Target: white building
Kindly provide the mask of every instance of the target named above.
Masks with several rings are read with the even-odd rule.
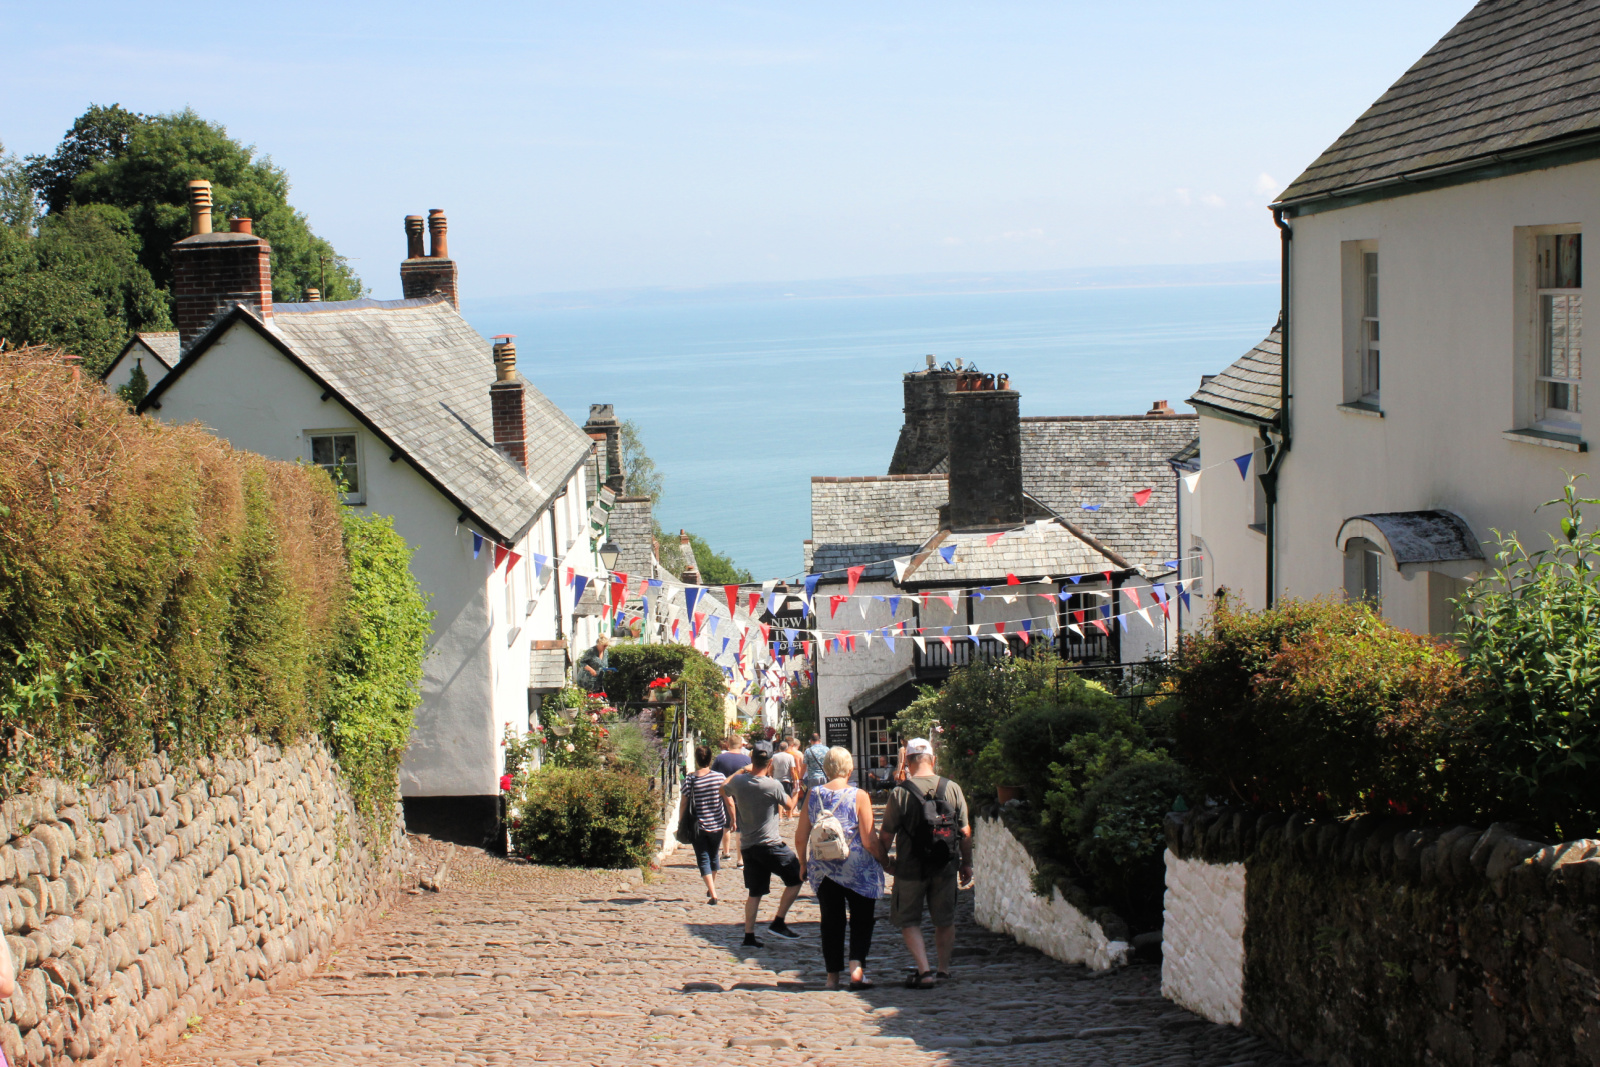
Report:
[[[144,370],[148,389],[154,387],[177,363],[179,356],[179,336],[178,331],[136,332],[101,375],[108,391],[113,392],[131,383],[136,368]]]
[[[209,233],[208,220],[173,248],[182,359],[149,393],[141,409],[170,422],[199,421],[238,448],[323,466],[346,479],[346,502],[365,512],[389,515],[413,551],[412,568],[436,615],[416,727],[400,773],[408,826],[476,844],[498,839],[501,739],[507,729],[525,730],[540,687],[560,685],[569,657],[595,638],[599,618],[586,612],[604,575],[589,524],[584,467],[592,453],[592,439],[515,371],[515,349],[507,339],[491,348],[455,308],[455,265],[445,253],[443,213],[434,213],[433,256],[422,255],[420,219],[407,220],[412,255],[401,265],[407,299],[276,304],[272,302],[268,246],[242,225],[229,233]],[[567,570],[589,586],[575,608]],[[550,561],[536,575],[536,555]]]
[[[1534,548],[1559,534],[1558,515],[1534,508],[1559,494],[1564,474],[1591,471],[1581,356],[1585,231],[1600,220],[1600,78],[1585,57],[1600,41],[1600,4],[1483,0],[1411,68],[1283,193],[1274,207],[1284,226],[1287,400],[1273,405],[1256,475],[1267,475],[1259,532],[1248,530],[1256,498],[1227,477],[1204,476],[1198,529],[1216,561],[1210,578],[1257,606],[1277,597],[1343,593],[1372,598],[1395,623],[1421,633],[1453,630],[1451,599],[1493,554],[1492,531],[1514,532]],[[1206,431],[1223,423],[1203,418],[1202,450],[1205,467],[1231,459],[1250,427],[1214,447]]]

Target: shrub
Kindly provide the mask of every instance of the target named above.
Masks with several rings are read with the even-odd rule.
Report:
[[[792,688],[790,695],[785,704],[785,710],[789,719],[789,727],[793,734],[803,742],[808,742],[812,734],[820,730],[817,706],[816,685],[812,683],[807,685],[797,685]]]
[[[548,768],[532,776],[517,803],[513,820],[512,841],[515,852],[543,864],[615,869],[638,866],[648,861],[654,844],[658,813],[657,799],[644,779],[624,771]]]
[[[1173,676],[1181,706],[1174,723],[1183,758],[1214,792],[1259,807],[1337,814],[1388,810],[1469,815],[1477,806],[1480,772],[1472,740],[1474,685],[1453,648],[1389,625],[1365,605],[1319,601],[1291,602],[1264,612],[1236,611],[1219,601],[1205,633],[1190,640]]]
[[[1600,675],[1600,535],[1583,528],[1582,506],[1600,501],[1577,496],[1576,479],[1569,477],[1561,497],[1542,506],[1563,508],[1562,539],[1552,537],[1550,547],[1530,553],[1515,536],[1499,536],[1493,572],[1470,587],[1463,599],[1462,649],[1468,666],[1482,682],[1485,712],[1479,726],[1480,757],[1494,772],[1492,803],[1497,812],[1534,820],[1561,839],[1591,836],[1600,828]]]
[[[714,740],[726,735],[725,677],[720,667],[697,650],[681,645],[615,645],[610,648],[608,661],[613,673],[606,680],[606,694],[615,701],[643,701],[649,683],[657,677],[671,677],[684,688],[688,703],[689,725],[701,738]]]
[[[1085,797],[1078,825],[1077,856],[1101,893],[1119,901],[1119,905],[1130,912],[1126,917],[1140,923],[1159,922],[1164,874],[1162,856],[1165,846],[1163,823],[1166,815],[1183,798],[1195,797],[1195,785],[1188,771],[1163,753],[1146,751],[1098,781]]]
[[[1058,757],[1061,747],[1078,735],[1099,730],[1105,719],[1105,712],[1100,708],[1058,705],[1052,701],[1033,698],[1026,707],[1001,723],[995,735],[1008,768],[1014,772],[1014,780],[1003,784],[1023,785],[1032,788],[1034,797],[1041,796],[1051,776],[1051,765]]]

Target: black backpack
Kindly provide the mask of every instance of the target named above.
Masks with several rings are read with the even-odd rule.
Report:
[[[903,784],[916,803],[907,806],[903,816],[912,854],[924,876],[935,874],[950,864],[957,853],[960,828],[956,816],[956,808],[946,797],[950,781],[940,776],[932,796],[927,796],[909,777]]]

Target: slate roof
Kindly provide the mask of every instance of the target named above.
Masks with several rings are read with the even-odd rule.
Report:
[[[1021,421],[1023,484],[1027,493],[1148,574],[1158,573],[1176,550],[1176,512],[1175,477],[1167,461],[1197,435],[1197,415],[1024,417]],[[1147,487],[1153,491],[1143,508],[1137,505],[1132,494]],[[1097,511],[1083,510],[1085,504],[1099,506]]]
[[[102,380],[108,379],[115,369],[137,344],[148,351],[159,365],[162,373],[168,371],[179,361],[180,355],[179,335],[177,331],[158,331],[154,332],[136,332],[100,374]],[[159,380],[162,374],[146,374],[153,381]]]
[[[1121,564],[1095,548],[1053,518],[1028,524],[1024,530],[1009,533],[991,546],[982,535],[959,535],[941,540],[939,546],[926,545],[927,557],[913,569],[908,570],[903,581],[906,588],[915,588],[927,583],[960,582],[992,582],[1003,584],[1010,573],[1025,581],[1047,575],[1056,576],[1123,570]],[[948,547],[953,541],[958,545],[951,562],[946,563],[936,547]]]
[[[566,685],[566,653],[564,641],[536,642],[530,654],[530,674],[528,688],[543,691],[561,689]]]
[[[1484,559],[1484,555],[1478,538],[1464,519],[1455,513],[1442,510],[1361,514],[1347,519],[1336,538],[1336,544],[1343,548],[1345,527],[1358,521],[1365,521],[1378,529],[1388,544],[1397,567],[1438,562]]]
[[[222,317],[191,346],[178,367],[153,389],[144,406],[157,401],[233,322],[243,320],[280,343],[283,350],[405,456],[414,466],[502,542],[513,540],[531,523],[589,454],[591,439],[535,387],[527,386],[528,468],[526,472],[494,448],[489,389],[494,378],[489,345],[442,296],[422,299],[275,304],[270,326],[242,307]]]
[[[1275,326],[1266,338],[1220,373],[1203,380],[1199,390],[1189,398],[1189,404],[1235,415],[1254,422],[1270,422],[1276,419],[1281,401],[1281,329]]]
[[[637,579],[656,577],[654,564],[652,506],[649,497],[620,497],[609,515],[609,535],[620,551],[615,569],[630,576],[629,600],[637,600]]]
[[[1419,177],[1421,172],[1489,163],[1499,153],[1529,154],[1600,129],[1600,65],[1594,54],[1600,39],[1600,0],[1482,0],[1373,104],[1280,195],[1279,202],[1295,202]]]
[[[889,475],[868,477],[812,478],[812,534],[806,569],[832,579],[843,579],[845,568],[914,553],[940,528],[938,509],[948,501],[948,481],[944,475]],[[893,566],[886,563],[868,568],[865,577],[893,576]]]

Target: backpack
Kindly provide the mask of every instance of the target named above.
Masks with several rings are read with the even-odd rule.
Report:
[[[957,853],[959,829],[954,805],[946,799],[949,783],[947,779],[940,777],[933,795],[928,797],[909,777],[902,783],[916,803],[906,805],[903,815],[905,831],[909,837],[912,856],[925,876],[936,873],[948,866]]]
[[[809,854],[814,860],[835,861],[846,859],[850,853],[848,837],[841,821],[831,809],[823,808],[814,821],[808,837]]]

